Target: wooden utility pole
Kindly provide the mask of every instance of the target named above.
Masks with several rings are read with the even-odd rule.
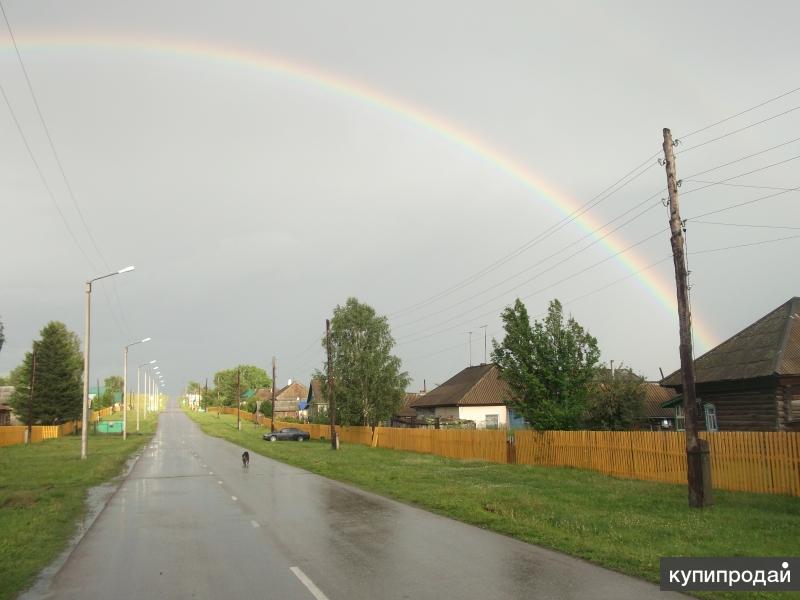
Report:
[[[272,356],[272,380],[271,417],[270,421],[271,423],[271,433],[274,433],[275,429],[275,403],[276,381],[276,357]]]
[[[236,394],[237,412],[237,430],[241,430],[240,421],[240,397],[241,399],[240,392],[240,369],[237,369],[237,390]]]
[[[208,400],[207,395],[208,391],[207,378],[205,378],[205,380],[204,391],[200,402],[205,404],[205,410],[208,411]]]
[[[34,342],[32,354],[32,367],[31,371],[29,395],[28,413],[27,444],[32,444],[33,405],[36,364],[36,343]]]
[[[689,502],[690,507],[702,507],[714,503],[711,494],[710,469],[702,463],[708,463],[708,443],[698,438],[698,410],[695,389],[695,375],[692,346],[691,321],[685,252],[684,229],[679,210],[678,185],[673,147],[674,143],[669,129],[665,128],[663,132],[663,146],[668,187],[670,216],[671,244],[674,262],[679,322],[679,351],[682,377],[683,407],[685,419],[685,434],[687,458],[687,471]]]
[[[336,432],[336,412],[334,396],[334,388],[332,358],[332,349],[330,335],[330,320],[326,318],[326,336],[327,358],[327,393],[329,409],[330,430],[331,440],[331,447],[334,451],[338,449],[338,438]]]

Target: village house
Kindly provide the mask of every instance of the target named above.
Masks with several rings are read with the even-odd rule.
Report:
[[[283,419],[287,418],[300,419],[305,419],[307,416],[307,398],[309,394],[309,390],[302,383],[289,379],[287,385],[275,392],[274,419]],[[266,390],[266,394],[262,392],[263,388],[257,391],[259,401],[260,399],[271,403],[272,399],[271,390]],[[266,414],[270,413],[267,409]]]
[[[313,378],[308,389],[306,404],[307,415],[310,420],[315,421],[327,416],[328,412],[328,404],[323,387],[323,383],[321,379]]]
[[[729,339],[695,360],[696,394],[699,405],[699,428],[711,431],[800,431],[800,298],[794,297]],[[674,410],[677,430],[684,430],[683,399],[681,395],[662,403],[662,407]],[[661,385],[682,393],[681,373],[679,369],[661,381]]]
[[[472,420],[478,428],[501,428],[522,426],[523,422],[519,416],[515,416],[505,404],[510,397],[510,391],[506,384],[499,377],[499,370],[495,364],[483,364],[468,367],[415,401],[414,408],[418,417],[431,416],[446,419]]]
[[[666,408],[661,405],[667,403],[678,395],[674,389],[661,386],[658,382],[646,382],[645,386],[645,418],[647,428],[654,431],[658,431],[662,430],[671,431],[675,431],[675,412],[673,408]]]

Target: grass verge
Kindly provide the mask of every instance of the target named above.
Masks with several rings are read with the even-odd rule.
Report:
[[[795,556],[800,554],[800,498],[761,494],[715,491],[716,505],[702,510],[688,509],[686,488],[682,486],[611,478],[594,472],[574,469],[494,464],[476,461],[458,461],[435,456],[346,444],[337,452],[332,452],[328,443],[266,442],[260,439],[265,430],[245,422],[237,432],[234,417],[187,413],[208,434],[225,439],[277,460],[503,534],[589,560],[604,567],[658,583],[660,556]],[[785,599],[799,594],[751,594],[736,593],[698,593],[706,598],[749,597]]]
[[[37,574],[65,548],[86,508],[85,500],[88,488],[101,484],[120,473],[127,459],[151,437],[156,427],[155,417],[142,422],[140,433],[130,433],[125,441],[118,435],[90,435],[88,443],[88,458],[84,461],[80,459],[80,435],[44,441],[30,446],[19,445],[0,448],[0,555],[0,600],[12,598],[31,584]]]

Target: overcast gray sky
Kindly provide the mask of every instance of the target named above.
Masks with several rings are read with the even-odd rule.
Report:
[[[664,169],[655,163],[664,126],[680,137],[799,87],[796,25],[800,17],[798,3],[657,2],[143,2],[2,0],[38,101],[74,196],[73,202],[45,135],[4,22],[0,24],[0,82],[53,195],[50,199],[7,107],[0,97],[0,313],[7,339],[0,356],[0,375],[16,367],[45,323],[58,319],[83,336],[83,290],[86,279],[135,263],[137,271],[97,284],[93,295],[92,380],[122,373],[122,346],[149,335],[154,341],[131,349],[130,366],[158,359],[171,393],[241,362],[269,368],[271,356],[278,356],[278,380],[307,379],[324,357],[317,341],[334,307],[353,295],[391,317],[398,353],[416,388],[442,382],[468,364],[468,331],[473,331],[473,363],[483,361],[483,330],[499,338],[501,308],[521,295],[535,317],[556,297],[598,339],[604,360],[623,361],[652,379],[677,367],[677,318],[667,305],[674,296],[671,261],[622,279],[670,254],[666,209],[658,205],[593,246],[586,232],[641,204],[612,228],[658,203],[665,185]],[[764,244],[689,256],[700,354],[798,293],[796,274],[800,239],[773,240],[800,234],[798,194],[790,192],[700,219],[717,224],[688,222],[689,252],[770,241]],[[800,131],[800,109],[718,140],[713,139],[800,106],[800,90],[681,141],[678,163],[684,218],[720,209],[798,186],[797,173]],[[564,207],[583,205],[638,165],[653,166],[584,215],[588,225],[568,224],[512,259],[470,279],[565,218]],[[657,234],[619,257],[613,253]],[[468,284],[420,305],[466,280]]]

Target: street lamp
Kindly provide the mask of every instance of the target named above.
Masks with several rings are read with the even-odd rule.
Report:
[[[82,433],[81,436],[81,459],[86,459],[88,452],[88,424],[89,402],[89,369],[90,347],[90,340],[91,298],[92,284],[96,281],[116,275],[126,273],[134,270],[135,266],[129,266],[114,272],[87,280],[85,290],[86,295],[85,310],[84,358],[83,381]]]
[[[129,344],[124,347],[124,375],[123,377],[124,381],[122,397],[123,419],[123,440],[127,439],[127,413],[128,409],[127,386],[127,372],[128,348],[131,346],[151,341],[152,338],[148,337],[141,340],[136,341]]]
[[[157,362],[155,359],[137,366],[137,384],[136,407],[136,431],[138,432],[140,428],[140,407],[141,403],[140,382],[140,370],[141,368]]]

